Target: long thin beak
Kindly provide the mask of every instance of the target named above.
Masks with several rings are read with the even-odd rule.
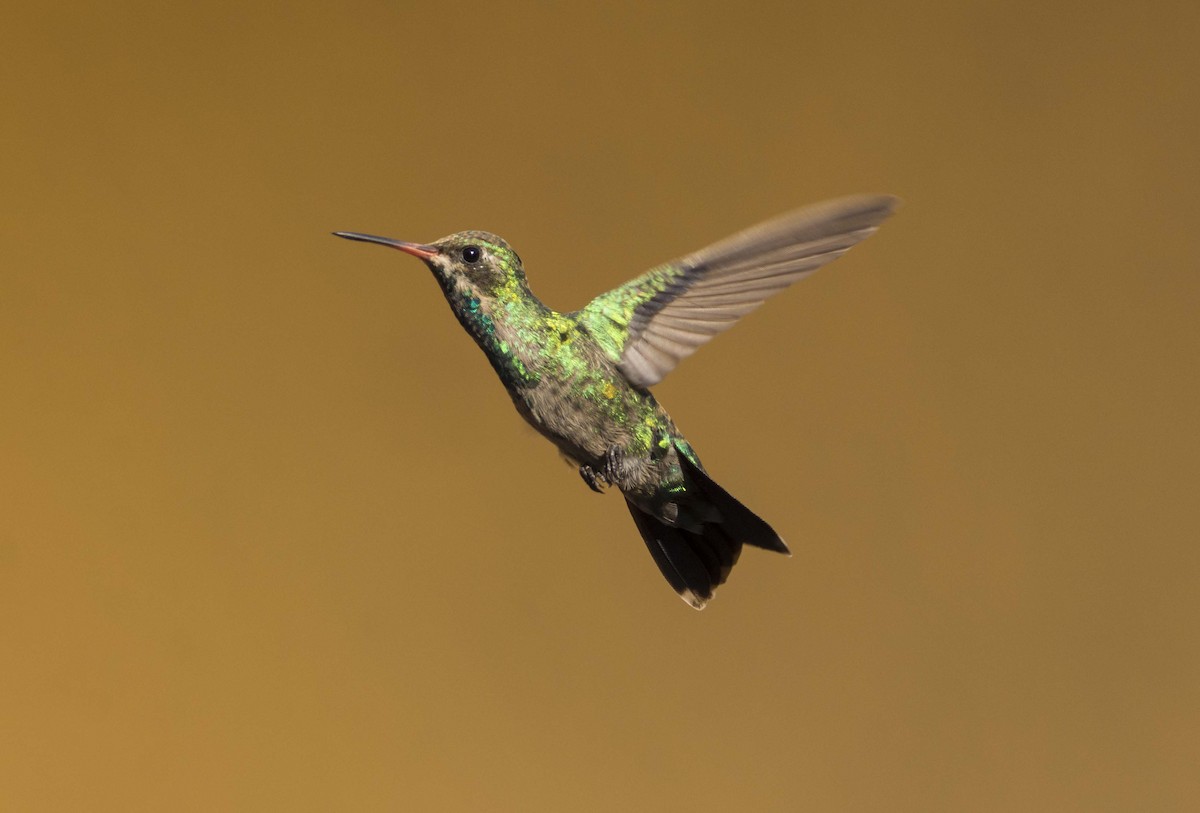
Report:
[[[430,259],[438,254],[438,249],[433,246],[402,241],[383,237],[351,232],[333,232],[335,236],[351,240],[373,243],[391,247],[424,260]]]

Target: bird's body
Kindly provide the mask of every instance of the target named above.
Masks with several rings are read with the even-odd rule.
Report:
[[[626,475],[621,485],[624,494],[642,503],[650,503],[661,489],[679,481],[675,451],[666,443],[655,449],[664,438],[685,442],[673,422],[648,389],[633,386],[589,334],[578,313],[560,313],[549,309],[529,289],[522,273],[507,269],[502,286],[486,294],[435,268],[435,273],[456,317],[487,355],[522,417],[576,465],[602,472],[609,449],[622,448]],[[481,232],[463,232],[458,237],[489,248],[503,257],[508,246],[496,236]]]
[[[426,246],[343,231],[339,236],[392,246],[424,260],[438,281],[453,312],[488,357],[521,415],[577,466],[586,483],[598,492],[603,482],[620,488],[637,526],[666,579],[693,606],[701,609],[731,569],[744,543],[786,553],[787,549],[774,530],[709,479],[689,443],[648,389],[686,356],[774,293],[837,256],[874,231],[896,204],[893,198],[864,196],[828,203],[787,215],[652,271],[597,298],[577,313],[561,313],[548,308],[530,291],[520,259],[503,239],[483,231],[460,232]]]

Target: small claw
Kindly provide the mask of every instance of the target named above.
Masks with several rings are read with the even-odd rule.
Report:
[[[600,485],[596,472],[589,466],[585,464],[579,467],[579,472],[584,482],[588,485],[590,489],[597,493],[603,493],[603,489]]]
[[[611,485],[617,485],[623,477],[624,463],[624,454],[623,450],[620,446],[614,445],[609,447],[605,453],[603,471],[603,478]]]

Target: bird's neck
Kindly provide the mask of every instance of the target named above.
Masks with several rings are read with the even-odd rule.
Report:
[[[482,291],[460,278],[450,278],[436,275],[448,302],[459,321],[484,352],[506,386],[516,388],[535,385],[539,380],[546,347],[544,340],[548,321],[557,315],[535,297],[522,279],[512,279],[496,290]]]

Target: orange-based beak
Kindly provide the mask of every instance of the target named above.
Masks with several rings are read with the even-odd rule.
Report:
[[[365,234],[349,232],[334,232],[333,235],[351,240],[374,243],[394,248],[423,260],[428,260],[437,255],[439,251],[436,247]]]

